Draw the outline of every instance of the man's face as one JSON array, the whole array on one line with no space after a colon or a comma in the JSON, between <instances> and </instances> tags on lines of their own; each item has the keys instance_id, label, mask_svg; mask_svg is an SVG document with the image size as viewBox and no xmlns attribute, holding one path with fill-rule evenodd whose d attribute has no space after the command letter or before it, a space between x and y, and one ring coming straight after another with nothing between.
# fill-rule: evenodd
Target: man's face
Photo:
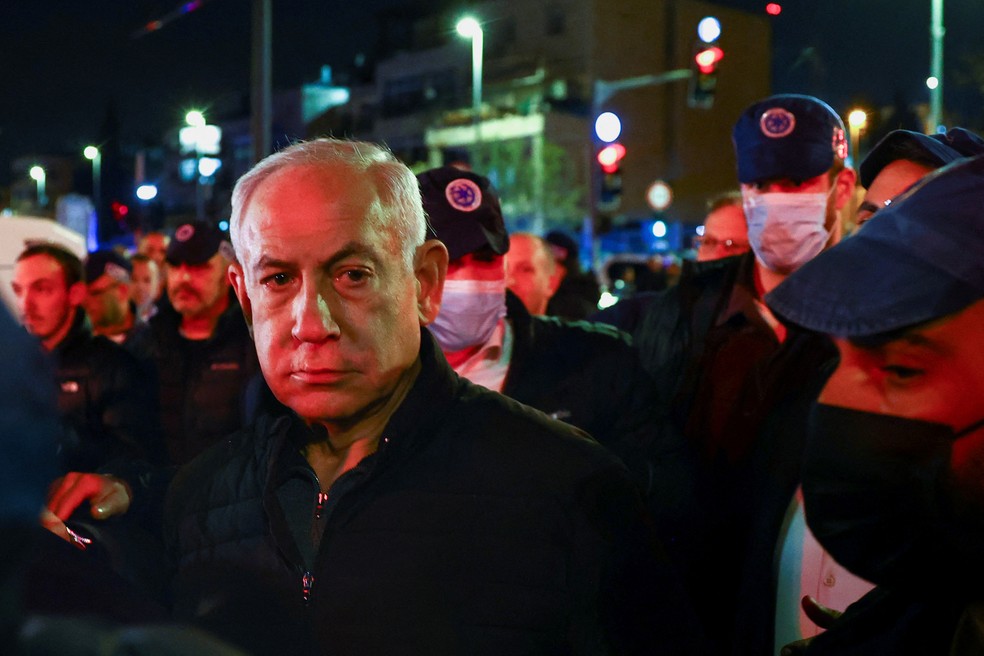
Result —
<instances>
[{"instance_id":1,"label":"man's face","mask_svg":"<svg viewBox=\"0 0 984 656\"><path fill-rule=\"evenodd\" d=\"M75 311L85 294L85 285L80 282L68 288L61 265L49 255L39 254L24 259L16 263L12 284L20 320L29 333L39 338L46 349L52 350L70 330Z\"/></svg>"},{"instance_id":2,"label":"man's face","mask_svg":"<svg viewBox=\"0 0 984 656\"><path fill-rule=\"evenodd\" d=\"M961 312L913 329L890 341L874 346L862 345L843 339L835 340L841 357L838 366L818 398L823 403L863 411L945 424L958 431L981 419L984 392L984 301L978 301Z\"/></svg>"},{"instance_id":3,"label":"man's face","mask_svg":"<svg viewBox=\"0 0 984 656\"><path fill-rule=\"evenodd\" d=\"M704 230L697 256L697 261L705 261L719 259L747 252L750 248L747 233L747 225L743 209L736 205L725 205L710 212L707 216L704 223Z\"/></svg>"},{"instance_id":4,"label":"man's face","mask_svg":"<svg viewBox=\"0 0 984 656\"><path fill-rule=\"evenodd\" d=\"M155 300L159 285L159 271L157 265L153 260L149 261L134 260L131 264L133 268L131 282L131 299L139 306L143 306Z\"/></svg>"},{"instance_id":5,"label":"man's face","mask_svg":"<svg viewBox=\"0 0 984 656\"><path fill-rule=\"evenodd\" d=\"M440 281L421 278L422 246L418 251L417 275L406 268L396 238L369 219L384 209L373 185L346 169L319 170L307 166L277 171L260 183L244 211L239 229L242 263L231 266L230 277L251 328L264 377L276 397L306 420L346 426L370 416L388 400L418 357L421 325L433 319L440 294ZM444 258L440 264L442 279L447 257L443 246L434 241Z\"/></svg>"},{"instance_id":6,"label":"man's face","mask_svg":"<svg viewBox=\"0 0 984 656\"><path fill-rule=\"evenodd\" d=\"M886 206L886 202L896 197L934 169L908 160L895 160L884 167L872 181L857 212L857 226L859 227L879 210Z\"/></svg>"},{"instance_id":7,"label":"man's face","mask_svg":"<svg viewBox=\"0 0 984 656\"><path fill-rule=\"evenodd\" d=\"M224 301L228 295L229 285L227 274L228 262L221 254L216 253L205 263L198 265L184 263L168 265L167 276L168 296L175 310L184 317L197 317L207 315L216 306Z\"/></svg>"},{"instance_id":8,"label":"man's face","mask_svg":"<svg viewBox=\"0 0 984 656\"><path fill-rule=\"evenodd\" d=\"M539 241L529 236L520 234L511 237L509 250L505 258L507 287L520 298L530 313L536 315L545 315L547 305L560 281L557 277L552 257Z\"/></svg>"},{"instance_id":9,"label":"man's face","mask_svg":"<svg viewBox=\"0 0 984 656\"><path fill-rule=\"evenodd\" d=\"M155 261L159 267L164 267L166 252L168 244L168 239L166 235L159 233L148 233L141 241L138 250L142 254L146 255Z\"/></svg>"},{"instance_id":10,"label":"man's face","mask_svg":"<svg viewBox=\"0 0 984 656\"><path fill-rule=\"evenodd\" d=\"M769 180L750 184L742 183L740 187L743 194L748 192L757 193L827 193L828 197L825 218L825 228L831 235L828 246L835 244L841 237L840 223L838 213L851 199L857 175L852 168L844 168L831 178L831 174L826 172L805 181L782 179Z\"/></svg>"},{"instance_id":11,"label":"man's face","mask_svg":"<svg viewBox=\"0 0 984 656\"><path fill-rule=\"evenodd\" d=\"M93 281L88 283L84 306L92 324L96 329L109 328L123 324L128 312L129 286L114 279L107 274L103 274Z\"/></svg>"}]
</instances>

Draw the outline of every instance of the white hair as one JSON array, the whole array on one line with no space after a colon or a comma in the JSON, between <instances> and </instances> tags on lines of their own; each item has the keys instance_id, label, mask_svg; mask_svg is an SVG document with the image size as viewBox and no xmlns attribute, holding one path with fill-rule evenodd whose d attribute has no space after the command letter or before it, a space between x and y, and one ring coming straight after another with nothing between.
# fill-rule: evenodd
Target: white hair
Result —
<instances>
[{"instance_id":1,"label":"white hair","mask_svg":"<svg viewBox=\"0 0 984 656\"><path fill-rule=\"evenodd\" d=\"M230 232L234 249L240 262L244 252L241 230L242 218L254 192L261 183L275 172L289 167L345 168L357 175L362 175L373 184L384 209L379 216L372 215L366 218L375 223L374 229L390 232L399 245L403 261L409 271L413 271L416 249L425 241L426 223L417 179L409 168L401 162L385 147L367 142L323 138L296 143L262 160L238 180L233 191Z\"/></svg>"}]
</instances>

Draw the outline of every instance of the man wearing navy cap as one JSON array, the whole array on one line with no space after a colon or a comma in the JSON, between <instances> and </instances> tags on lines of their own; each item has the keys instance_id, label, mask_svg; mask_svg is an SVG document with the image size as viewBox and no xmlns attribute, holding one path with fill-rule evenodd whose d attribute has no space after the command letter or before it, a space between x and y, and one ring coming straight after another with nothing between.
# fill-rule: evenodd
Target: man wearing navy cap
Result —
<instances>
[{"instance_id":1,"label":"man wearing navy cap","mask_svg":"<svg viewBox=\"0 0 984 656\"><path fill-rule=\"evenodd\" d=\"M841 564L879 585L811 643L806 654L880 653L905 654L983 653L981 604L984 599L984 469L984 214L984 156L958 161L932 173L881 211L857 235L809 262L765 298L772 310L788 322L833 336L841 358L821 392L809 425L803 480L807 521L819 540Z\"/></svg>"},{"instance_id":2,"label":"man wearing navy cap","mask_svg":"<svg viewBox=\"0 0 984 656\"><path fill-rule=\"evenodd\" d=\"M790 500L798 482L796 444L823 365L834 355L833 346L824 337L789 329L772 315L760 299L792 272L841 238L838 213L852 198L856 173L844 165L848 150L843 121L825 102L810 96L783 93L751 104L739 117L732 132L751 253L694 264L676 286L651 298L632 333L642 361L658 384L654 402L661 416L659 432L682 434L702 451L705 535L690 548L693 596L705 605L699 609L719 640L718 650L753 654L770 653L773 648L777 590L773 558ZM751 579L757 588L742 588Z\"/></svg>"},{"instance_id":3,"label":"man wearing navy cap","mask_svg":"<svg viewBox=\"0 0 984 656\"><path fill-rule=\"evenodd\" d=\"M876 212L889 204L894 197L900 194L931 171L958 159L984 153L984 140L967 129L956 127L943 134L927 135L906 130L898 130L891 132L876 145L861 163L859 169L861 185L866 189L866 194L857 211L857 226L861 226Z\"/></svg>"},{"instance_id":4,"label":"man wearing navy cap","mask_svg":"<svg viewBox=\"0 0 984 656\"><path fill-rule=\"evenodd\" d=\"M231 245L224 233L210 222L194 221L177 226L166 252L167 270L167 292L171 307L163 309L150 320L151 348L158 369L162 418L171 464L183 464L213 443L240 427L243 415L242 396L246 382L258 369L255 353L239 305L231 291L227 276L228 266L234 259Z\"/></svg>"},{"instance_id":5,"label":"man wearing navy cap","mask_svg":"<svg viewBox=\"0 0 984 656\"><path fill-rule=\"evenodd\" d=\"M653 441L650 399L654 391L625 335L605 325L566 321L554 317L532 316L518 296L507 290L505 257L510 247L497 196L487 177L444 166L418 174L423 204L429 220L430 234L446 244L450 259L440 312L429 328L453 369L462 376L584 430L623 459L651 501L658 528L667 541L673 541L685 515L690 511L691 482L689 451L683 440Z\"/></svg>"}]
</instances>

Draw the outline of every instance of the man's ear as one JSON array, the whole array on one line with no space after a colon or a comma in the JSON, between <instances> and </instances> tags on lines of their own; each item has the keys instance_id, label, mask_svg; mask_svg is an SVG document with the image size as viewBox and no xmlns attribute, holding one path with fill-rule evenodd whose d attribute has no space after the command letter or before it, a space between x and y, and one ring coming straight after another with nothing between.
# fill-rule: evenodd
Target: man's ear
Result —
<instances>
[{"instance_id":1,"label":"man's ear","mask_svg":"<svg viewBox=\"0 0 984 656\"><path fill-rule=\"evenodd\" d=\"M85 301L87 294L87 287L85 283L80 281L73 284L68 288L68 300L70 305L74 308L80 306Z\"/></svg>"},{"instance_id":2,"label":"man's ear","mask_svg":"<svg viewBox=\"0 0 984 656\"><path fill-rule=\"evenodd\" d=\"M227 277L230 283L242 309L243 315L251 336L253 333L253 326L251 302L247 293L245 277L241 266L238 262L234 262L229 265L227 272Z\"/></svg>"},{"instance_id":3,"label":"man's ear","mask_svg":"<svg viewBox=\"0 0 984 656\"><path fill-rule=\"evenodd\" d=\"M835 179L836 190L835 192L835 208L840 211L852 200L857 178L855 170L849 167L845 167L837 175Z\"/></svg>"},{"instance_id":4,"label":"man's ear","mask_svg":"<svg viewBox=\"0 0 984 656\"><path fill-rule=\"evenodd\" d=\"M421 325L429 325L436 317L440 309L443 287L447 272L449 258L446 246L439 240L433 239L427 241L417 248L414 273L416 280L418 318Z\"/></svg>"}]
</instances>

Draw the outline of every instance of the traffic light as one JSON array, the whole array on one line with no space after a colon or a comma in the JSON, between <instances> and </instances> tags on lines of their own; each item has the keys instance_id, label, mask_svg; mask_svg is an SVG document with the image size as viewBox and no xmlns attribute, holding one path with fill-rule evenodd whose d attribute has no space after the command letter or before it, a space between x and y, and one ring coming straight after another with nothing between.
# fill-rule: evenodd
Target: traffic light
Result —
<instances>
[{"instance_id":1,"label":"traffic light","mask_svg":"<svg viewBox=\"0 0 984 656\"><path fill-rule=\"evenodd\" d=\"M619 143L611 143L600 149L597 155L597 160L600 166L600 186L597 207L601 212L610 212L618 209L620 205L622 188L621 162L626 153L625 147Z\"/></svg>"},{"instance_id":2,"label":"traffic light","mask_svg":"<svg viewBox=\"0 0 984 656\"><path fill-rule=\"evenodd\" d=\"M724 55L724 50L716 44L721 32L719 22L714 17L705 17L698 26L699 40L695 43L691 65L691 73L688 102L690 107L705 109L710 108L713 104L717 83L717 68Z\"/></svg>"},{"instance_id":3,"label":"traffic light","mask_svg":"<svg viewBox=\"0 0 984 656\"><path fill-rule=\"evenodd\" d=\"M129 212L129 207L123 203L117 200L113 200L110 207L112 216L117 222L122 223L127 220Z\"/></svg>"}]
</instances>

